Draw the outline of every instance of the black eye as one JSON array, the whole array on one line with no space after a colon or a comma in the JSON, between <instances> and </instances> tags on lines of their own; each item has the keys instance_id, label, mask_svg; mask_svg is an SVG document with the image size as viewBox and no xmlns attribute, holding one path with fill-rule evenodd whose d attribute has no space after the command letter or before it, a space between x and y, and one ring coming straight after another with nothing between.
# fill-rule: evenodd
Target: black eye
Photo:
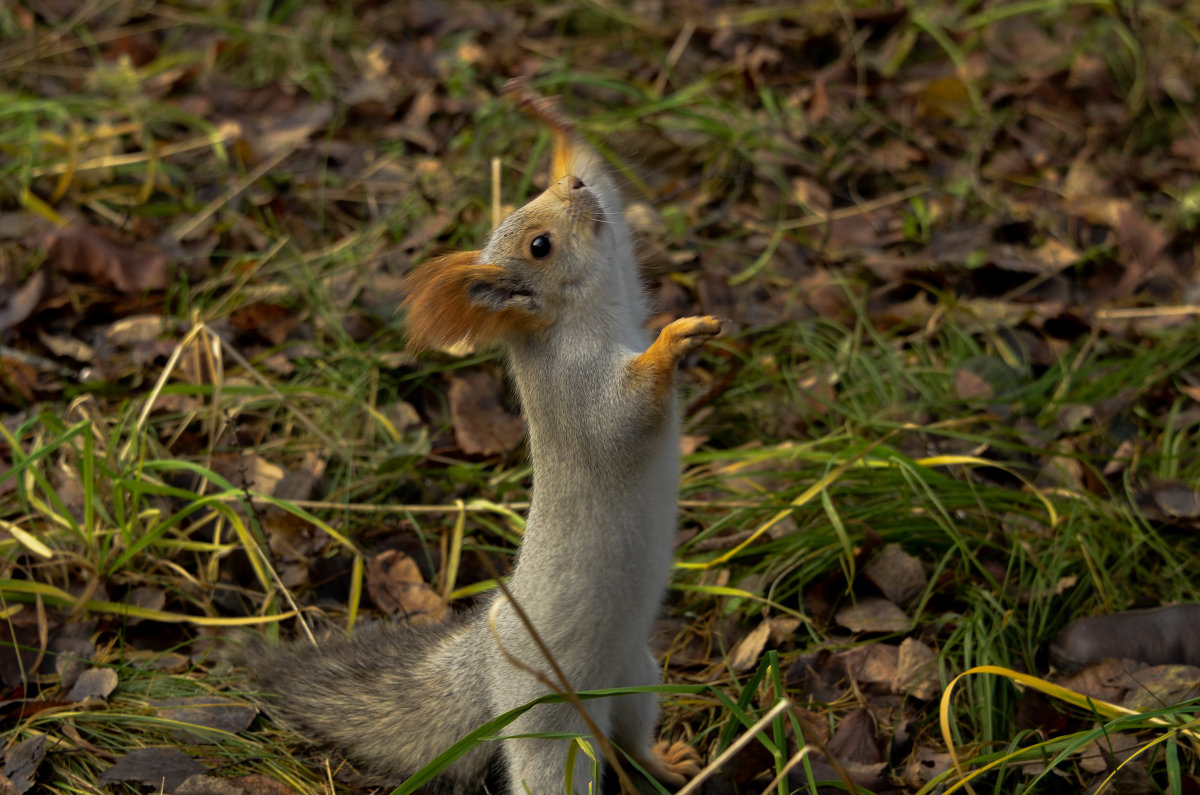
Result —
<instances>
[{"instance_id":1,"label":"black eye","mask_svg":"<svg viewBox=\"0 0 1200 795\"><path fill-rule=\"evenodd\" d=\"M536 259L543 259L549 255L551 251L551 246L549 234L541 234L532 239L530 246L530 253Z\"/></svg>"}]
</instances>

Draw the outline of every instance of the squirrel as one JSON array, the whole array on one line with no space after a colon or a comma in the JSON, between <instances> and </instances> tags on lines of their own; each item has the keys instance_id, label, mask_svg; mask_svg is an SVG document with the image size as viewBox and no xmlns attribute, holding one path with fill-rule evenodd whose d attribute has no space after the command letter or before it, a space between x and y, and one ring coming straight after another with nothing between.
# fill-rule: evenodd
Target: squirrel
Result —
<instances>
[{"instance_id":1,"label":"squirrel","mask_svg":"<svg viewBox=\"0 0 1200 795\"><path fill-rule=\"evenodd\" d=\"M335 747L374 774L392 780L408 777L471 730L550 691L534 672L546 669L548 654L574 691L660 684L662 672L647 647L669 578L675 536L680 458L674 379L679 359L721 332L722 322L711 316L681 318L665 326L651 344L644 328L649 313L618 188L612 176L551 100L536 97L520 78L506 86L525 111L551 128L555 152L551 187L503 220L481 250L447 254L418 267L406 278L408 346L417 352L465 341L502 348L526 417L533 474L526 528L504 595L443 625L376 627L328 645L251 648L241 659L264 692L277 694L267 712L313 739ZM513 793L563 793L569 747L560 739L527 735L592 735L576 706L554 703L536 705L509 725L501 742L482 742L440 774L427 791L464 795L478 793L493 764ZM583 701L593 726L662 783L678 787L699 770L699 755L685 743L655 743L658 694L638 693ZM599 792L587 755L576 754L572 793ZM545 652L508 599L524 610Z\"/></svg>"}]
</instances>

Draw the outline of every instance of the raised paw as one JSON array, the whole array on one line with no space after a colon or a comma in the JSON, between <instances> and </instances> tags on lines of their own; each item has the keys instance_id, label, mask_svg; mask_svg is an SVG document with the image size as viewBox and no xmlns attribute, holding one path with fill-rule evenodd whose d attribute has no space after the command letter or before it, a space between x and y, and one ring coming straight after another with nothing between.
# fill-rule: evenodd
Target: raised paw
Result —
<instances>
[{"instance_id":1,"label":"raised paw","mask_svg":"<svg viewBox=\"0 0 1200 795\"><path fill-rule=\"evenodd\" d=\"M657 338L646 350L631 360L629 364L629 382L632 388L649 398L646 403L653 408L653 416L663 416L670 404L668 399L672 392L676 367L682 357L721 332L722 322L717 318L706 315L675 320L662 329Z\"/></svg>"},{"instance_id":2,"label":"raised paw","mask_svg":"<svg viewBox=\"0 0 1200 795\"><path fill-rule=\"evenodd\" d=\"M678 319L664 327L660 333L659 342L664 343L676 362L684 356L721 332L723 322L718 318L711 316L694 316Z\"/></svg>"},{"instance_id":3,"label":"raised paw","mask_svg":"<svg viewBox=\"0 0 1200 795\"><path fill-rule=\"evenodd\" d=\"M652 759L647 760L646 770L662 783L674 786L680 786L699 773L702 761L698 752L686 743L679 741L672 743L661 739L652 748Z\"/></svg>"}]
</instances>

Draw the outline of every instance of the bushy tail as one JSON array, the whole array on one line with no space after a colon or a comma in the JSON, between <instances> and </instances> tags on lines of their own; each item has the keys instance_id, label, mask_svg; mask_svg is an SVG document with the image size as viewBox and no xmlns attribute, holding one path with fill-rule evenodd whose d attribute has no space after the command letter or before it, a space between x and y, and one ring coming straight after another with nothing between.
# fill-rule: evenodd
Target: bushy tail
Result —
<instances>
[{"instance_id":1,"label":"bushy tail","mask_svg":"<svg viewBox=\"0 0 1200 795\"><path fill-rule=\"evenodd\" d=\"M372 774L394 784L413 774L447 747L492 717L483 694L481 674L471 668L481 662L471 650L467 624L400 628L379 626L355 633L353 637L314 646L305 642L275 648L260 640L249 640L232 656L234 664L246 668L259 691L262 707L273 719L316 743L332 746ZM468 753L440 777L435 792L478 793L489 763L490 743Z\"/></svg>"}]
</instances>

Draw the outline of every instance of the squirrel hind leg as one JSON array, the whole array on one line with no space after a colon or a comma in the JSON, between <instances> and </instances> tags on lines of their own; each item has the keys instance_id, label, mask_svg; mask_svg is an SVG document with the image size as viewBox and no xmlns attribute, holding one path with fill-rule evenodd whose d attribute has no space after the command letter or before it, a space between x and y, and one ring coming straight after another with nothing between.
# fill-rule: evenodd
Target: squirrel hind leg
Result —
<instances>
[{"instance_id":1,"label":"squirrel hind leg","mask_svg":"<svg viewBox=\"0 0 1200 795\"><path fill-rule=\"evenodd\" d=\"M658 702L657 695L647 693L623 696L623 702L615 717L613 740L628 752L643 770L664 785L679 787L695 776L701 769L701 756L695 749L681 741L654 740L654 728L657 722Z\"/></svg>"},{"instance_id":2,"label":"squirrel hind leg","mask_svg":"<svg viewBox=\"0 0 1200 795\"><path fill-rule=\"evenodd\" d=\"M611 739L620 747L626 750L643 770L665 785L679 787L699 772L701 765L701 756L686 743L655 740L660 706L658 694L644 692L623 696L614 705ZM628 681L643 683L656 683L662 680L658 662L647 652L635 664Z\"/></svg>"}]
</instances>

